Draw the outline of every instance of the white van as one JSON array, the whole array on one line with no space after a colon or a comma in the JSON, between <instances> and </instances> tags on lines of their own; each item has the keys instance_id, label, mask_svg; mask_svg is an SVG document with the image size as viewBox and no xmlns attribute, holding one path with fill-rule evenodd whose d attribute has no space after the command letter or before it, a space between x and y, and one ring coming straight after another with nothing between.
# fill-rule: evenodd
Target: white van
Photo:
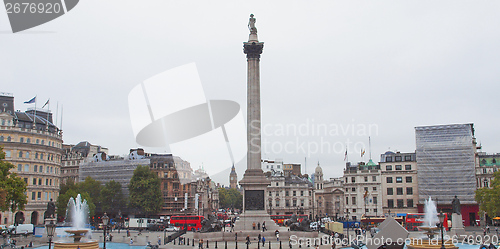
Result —
<instances>
[{"instance_id":1,"label":"white van","mask_svg":"<svg viewBox=\"0 0 500 249\"><path fill-rule=\"evenodd\" d=\"M34 225L32 224L20 224L16 226L12 225L11 224L8 228L9 231L12 231L12 234L25 234L25 233L29 234L33 234L34 230Z\"/></svg>"}]
</instances>

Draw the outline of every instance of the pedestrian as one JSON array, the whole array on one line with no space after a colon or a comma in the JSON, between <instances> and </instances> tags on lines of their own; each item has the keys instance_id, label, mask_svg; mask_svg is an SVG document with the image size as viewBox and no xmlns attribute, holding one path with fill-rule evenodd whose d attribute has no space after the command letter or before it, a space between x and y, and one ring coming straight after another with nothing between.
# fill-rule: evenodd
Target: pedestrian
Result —
<instances>
[{"instance_id":1,"label":"pedestrian","mask_svg":"<svg viewBox=\"0 0 500 249\"><path fill-rule=\"evenodd\" d=\"M127 229L127 237L130 237L130 231L131 230Z\"/></svg>"},{"instance_id":2,"label":"pedestrian","mask_svg":"<svg viewBox=\"0 0 500 249\"><path fill-rule=\"evenodd\" d=\"M260 230L261 225L259 221L257 225L257 230Z\"/></svg>"},{"instance_id":3,"label":"pedestrian","mask_svg":"<svg viewBox=\"0 0 500 249\"><path fill-rule=\"evenodd\" d=\"M259 234L258 237L258 243L262 242L261 241L261 234Z\"/></svg>"},{"instance_id":4,"label":"pedestrian","mask_svg":"<svg viewBox=\"0 0 500 249\"><path fill-rule=\"evenodd\" d=\"M276 235L277 240L279 243L279 231Z\"/></svg>"},{"instance_id":5,"label":"pedestrian","mask_svg":"<svg viewBox=\"0 0 500 249\"><path fill-rule=\"evenodd\" d=\"M236 231L235 236L235 241L237 241L237 240L238 235Z\"/></svg>"},{"instance_id":6,"label":"pedestrian","mask_svg":"<svg viewBox=\"0 0 500 249\"><path fill-rule=\"evenodd\" d=\"M133 245L133 240L134 239L130 238L130 245Z\"/></svg>"},{"instance_id":7,"label":"pedestrian","mask_svg":"<svg viewBox=\"0 0 500 249\"><path fill-rule=\"evenodd\" d=\"M203 239L199 239L199 248L202 249L203 247Z\"/></svg>"},{"instance_id":8,"label":"pedestrian","mask_svg":"<svg viewBox=\"0 0 500 249\"><path fill-rule=\"evenodd\" d=\"M265 240L266 240L264 235L263 237L262 235L262 245L264 248L265 244Z\"/></svg>"},{"instance_id":9,"label":"pedestrian","mask_svg":"<svg viewBox=\"0 0 500 249\"><path fill-rule=\"evenodd\" d=\"M490 233L490 229L489 225L486 226L487 231L488 235Z\"/></svg>"},{"instance_id":10,"label":"pedestrian","mask_svg":"<svg viewBox=\"0 0 500 249\"><path fill-rule=\"evenodd\" d=\"M246 240L246 244L249 245L251 244L250 240L250 236L248 235L247 234Z\"/></svg>"},{"instance_id":11,"label":"pedestrian","mask_svg":"<svg viewBox=\"0 0 500 249\"><path fill-rule=\"evenodd\" d=\"M253 230L257 229L256 228L256 223L254 221L252 224Z\"/></svg>"},{"instance_id":12,"label":"pedestrian","mask_svg":"<svg viewBox=\"0 0 500 249\"><path fill-rule=\"evenodd\" d=\"M161 238L162 237L158 236L158 245L161 245Z\"/></svg>"},{"instance_id":13,"label":"pedestrian","mask_svg":"<svg viewBox=\"0 0 500 249\"><path fill-rule=\"evenodd\" d=\"M262 226L263 232L266 230L265 220L264 222L263 220Z\"/></svg>"},{"instance_id":14,"label":"pedestrian","mask_svg":"<svg viewBox=\"0 0 500 249\"><path fill-rule=\"evenodd\" d=\"M111 233L109 235L109 241L112 242L112 239L113 237Z\"/></svg>"}]
</instances>

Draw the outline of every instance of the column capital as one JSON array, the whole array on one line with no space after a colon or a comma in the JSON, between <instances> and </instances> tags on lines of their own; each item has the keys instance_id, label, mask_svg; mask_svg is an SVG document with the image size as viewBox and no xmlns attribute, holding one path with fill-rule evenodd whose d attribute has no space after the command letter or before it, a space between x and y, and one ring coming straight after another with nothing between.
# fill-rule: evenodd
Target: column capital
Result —
<instances>
[{"instance_id":1,"label":"column capital","mask_svg":"<svg viewBox=\"0 0 500 249\"><path fill-rule=\"evenodd\" d=\"M248 59L253 58L260 58L260 54L262 53L264 44L263 42L244 42L244 53L248 55L247 56Z\"/></svg>"}]
</instances>

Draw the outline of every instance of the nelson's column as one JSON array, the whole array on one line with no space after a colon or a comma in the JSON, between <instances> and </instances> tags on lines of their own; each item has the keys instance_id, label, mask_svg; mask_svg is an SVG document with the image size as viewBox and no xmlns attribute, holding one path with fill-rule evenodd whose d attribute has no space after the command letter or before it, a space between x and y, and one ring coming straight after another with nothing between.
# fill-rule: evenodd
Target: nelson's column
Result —
<instances>
[{"instance_id":1,"label":"nelson's column","mask_svg":"<svg viewBox=\"0 0 500 249\"><path fill-rule=\"evenodd\" d=\"M268 185L270 185L270 181L265 177L261 168L261 129L260 86L260 70L259 68L260 56L263 50L264 43L258 41L257 32L255 25L256 20L251 13L248 26L250 33L248 42L244 42L244 52L247 56L247 146L248 150L247 155L247 168L240 183L243 188L243 212L240 217L240 221L235 224L235 230L252 230L252 224L260 222L262 224L265 220L267 229L273 231L279 228L270 217L266 210L265 199L264 193Z\"/></svg>"}]
</instances>

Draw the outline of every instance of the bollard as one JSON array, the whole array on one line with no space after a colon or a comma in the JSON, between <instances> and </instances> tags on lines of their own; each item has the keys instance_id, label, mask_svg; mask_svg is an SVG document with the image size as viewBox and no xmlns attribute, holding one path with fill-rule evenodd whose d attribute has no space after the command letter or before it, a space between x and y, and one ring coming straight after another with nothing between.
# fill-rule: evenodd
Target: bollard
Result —
<instances>
[{"instance_id":1,"label":"bollard","mask_svg":"<svg viewBox=\"0 0 500 249\"><path fill-rule=\"evenodd\" d=\"M217 241L215 241L215 248L219 248L217 246Z\"/></svg>"},{"instance_id":2,"label":"bollard","mask_svg":"<svg viewBox=\"0 0 500 249\"><path fill-rule=\"evenodd\" d=\"M175 246L176 244L176 240L174 238L173 243Z\"/></svg>"},{"instance_id":3,"label":"bollard","mask_svg":"<svg viewBox=\"0 0 500 249\"><path fill-rule=\"evenodd\" d=\"M227 249L227 241L225 241L225 249Z\"/></svg>"},{"instance_id":4,"label":"bollard","mask_svg":"<svg viewBox=\"0 0 500 249\"><path fill-rule=\"evenodd\" d=\"M207 243L205 244L207 244L206 248L209 248L209 240L207 238Z\"/></svg>"},{"instance_id":5,"label":"bollard","mask_svg":"<svg viewBox=\"0 0 500 249\"><path fill-rule=\"evenodd\" d=\"M235 239L235 249L238 249L237 239L236 241Z\"/></svg>"},{"instance_id":6,"label":"bollard","mask_svg":"<svg viewBox=\"0 0 500 249\"><path fill-rule=\"evenodd\" d=\"M323 245L323 241L321 237L320 238L320 245Z\"/></svg>"},{"instance_id":7,"label":"bollard","mask_svg":"<svg viewBox=\"0 0 500 249\"><path fill-rule=\"evenodd\" d=\"M282 241L280 241L280 245L279 249L282 249Z\"/></svg>"},{"instance_id":8,"label":"bollard","mask_svg":"<svg viewBox=\"0 0 500 249\"><path fill-rule=\"evenodd\" d=\"M188 237L187 239L187 246L189 246L189 241L190 241Z\"/></svg>"},{"instance_id":9,"label":"bollard","mask_svg":"<svg viewBox=\"0 0 500 249\"><path fill-rule=\"evenodd\" d=\"M247 247L245 248L249 249L249 245L248 240L246 243Z\"/></svg>"},{"instance_id":10,"label":"bollard","mask_svg":"<svg viewBox=\"0 0 500 249\"><path fill-rule=\"evenodd\" d=\"M271 241L269 241L268 246L269 244L269 249L271 249Z\"/></svg>"},{"instance_id":11,"label":"bollard","mask_svg":"<svg viewBox=\"0 0 500 249\"><path fill-rule=\"evenodd\" d=\"M181 245L181 241L182 239L183 238L179 237L179 243L177 244Z\"/></svg>"},{"instance_id":12,"label":"bollard","mask_svg":"<svg viewBox=\"0 0 500 249\"><path fill-rule=\"evenodd\" d=\"M258 248L259 249L260 249L260 241L257 242Z\"/></svg>"},{"instance_id":13,"label":"bollard","mask_svg":"<svg viewBox=\"0 0 500 249\"><path fill-rule=\"evenodd\" d=\"M195 246L194 237L192 240L192 247L194 247Z\"/></svg>"}]
</instances>

